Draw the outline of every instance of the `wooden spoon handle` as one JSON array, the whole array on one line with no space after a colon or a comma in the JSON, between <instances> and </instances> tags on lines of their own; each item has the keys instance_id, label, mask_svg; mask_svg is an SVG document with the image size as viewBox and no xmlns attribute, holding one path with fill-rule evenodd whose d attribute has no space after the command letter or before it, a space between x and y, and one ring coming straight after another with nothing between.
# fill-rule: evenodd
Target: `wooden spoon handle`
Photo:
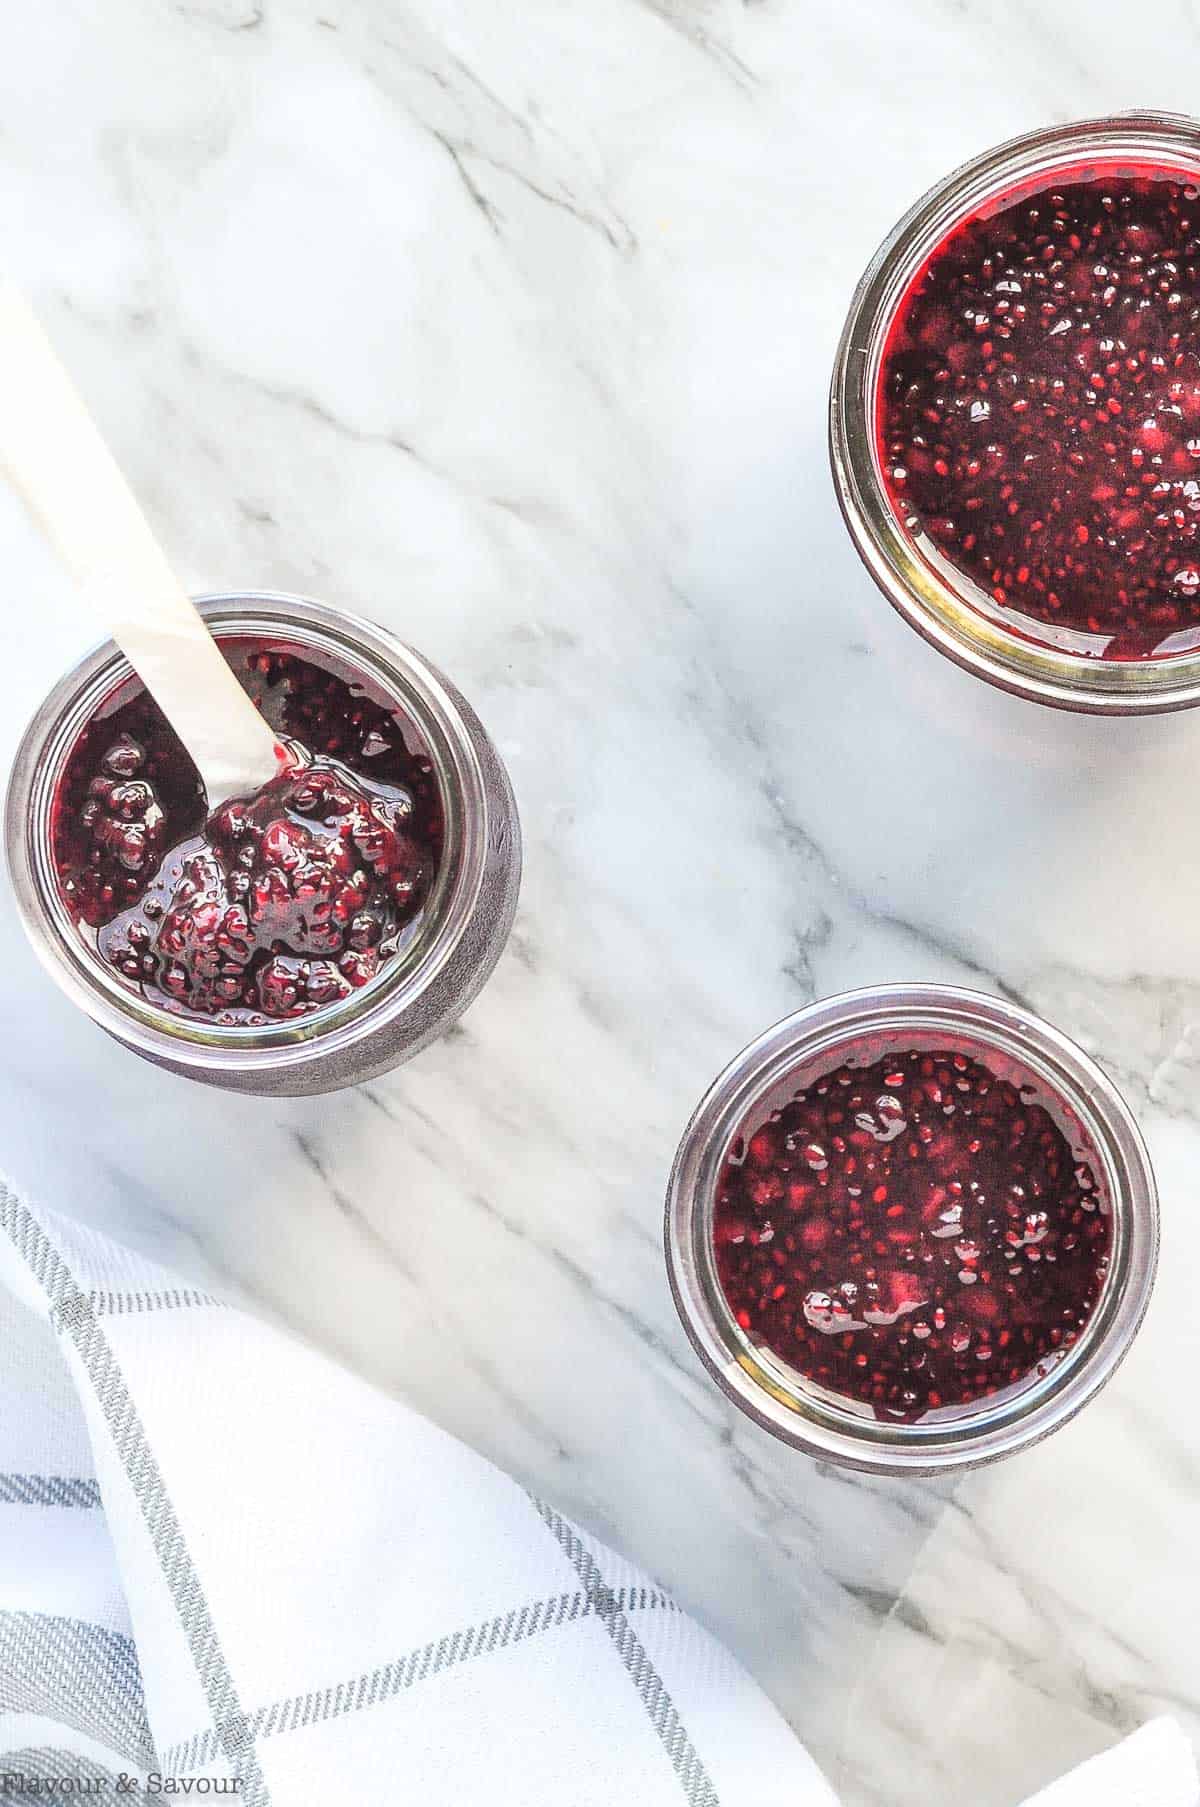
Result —
<instances>
[{"instance_id":1,"label":"wooden spoon handle","mask_svg":"<svg viewBox=\"0 0 1200 1807\"><path fill-rule=\"evenodd\" d=\"M179 735L201 773L212 808L231 795L256 789L276 773L279 763L273 733L242 690L198 612L171 569L134 496L26 300L9 284L0 282L0 465L75 579L98 621L117 641Z\"/></svg>"}]
</instances>

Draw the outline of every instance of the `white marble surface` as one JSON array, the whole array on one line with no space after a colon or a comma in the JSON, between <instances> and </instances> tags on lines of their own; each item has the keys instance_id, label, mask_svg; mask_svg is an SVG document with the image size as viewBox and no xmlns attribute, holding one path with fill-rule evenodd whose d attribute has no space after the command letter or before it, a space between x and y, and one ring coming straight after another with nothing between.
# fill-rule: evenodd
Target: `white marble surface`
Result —
<instances>
[{"instance_id":1,"label":"white marble surface","mask_svg":"<svg viewBox=\"0 0 1200 1807\"><path fill-rule=\"evenodd\" d=\"M156 1073L107 1042L45 982L0 899L0 1149L19 1181L187 1268L225 1277L626 1547L732 1641L857 1807L1001 1807L1164 1705L1200 1731L1200 1646L1194 1630L1200 1451L1193 1394L1200 1339L1193 1181L1200 1158L1199 717L1108 724L1040 712L975 684L922 646L877 597L848 546L826 476L823 402L833 346L853 281L883 232L916 193L961 158L1021 128L1123 106L1194 104L1200 65L1197 7L1174 0L1135 18L1120 1L892 0L571 0L108 0L27 7L0 63L0 237L189 582L301 589L379 617L445 665L479 707L511 766L525 822L528 874L513 948L457 1035L369 1090L293 1105L231 1099ZM734 1416L702 1376L674 1320L660 1255L660 1198L677 1134L709 1077L753 1032L815 994L883 978L948 978L1015 992L1077 1035L1127 1087L1158 1162L1166 1220L1162 1279L1142 1341L1106 1396L1051 1444L949 1491L823 1473ZM46 684L93 638L12 504L0 500L7 620L2 757Z\"/></svg>"}]
</instances>

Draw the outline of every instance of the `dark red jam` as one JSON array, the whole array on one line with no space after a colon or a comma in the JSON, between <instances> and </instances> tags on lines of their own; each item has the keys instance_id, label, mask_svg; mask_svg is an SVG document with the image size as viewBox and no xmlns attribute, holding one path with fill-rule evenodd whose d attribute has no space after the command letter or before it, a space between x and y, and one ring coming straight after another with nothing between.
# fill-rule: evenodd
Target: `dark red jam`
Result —
<instances>
[{"instance_id":1,"label":"dark red jam","mask_svg":"<svg viewBox=\"0 0 1200 1807\"><path fill-rule=\"evenodd\" d=\"M895 504L985 596L1009 626L1035 639L1121 660L1163 656L1200 643L1200 185L1160 177L1112 175L1061 183L964 223L940 246L902 302L885 353L881 377L879 431L884 476Z\"/></svg>"},{"instance_id":2,"label":"dark red jam","mask_svg":"<svg viewBox=\"0 0 1200 1807\"><path fill-rule=\"evenodd\" d=\"M409 748L396 715L333 672L285 651L253 649L243 644L225 650L239 676L277 731L304 751L257 795L228 802L210 816L197 770L160 710L143 691L90 722L71 751L56 801L52 850L63 899L104 960L159 1007L232 1025L299 1017L351 994L372 979L413 938L441 856L443 817L430 760Z\"/></svg>"},{"instance_id":3,"label":"dark red jam","mask_svg":"<svg viewBox=\"0 0 1200 1807\"><path fill-rule=\"evenodd\" d=\"M740 1327L809 1379L872 1408L880 1417L912 1421L940 1408L962 1406L1018 1382L1076 1342L1101 1293L1109 1261L1110 1229L1092 1170L1077 1158L1046 1107L965 1054L909 1051L861 1068L842 1066L811 1083L735 1144L721 1176L713 1223L719 1281Z\"/></svg>"}]
</instances>

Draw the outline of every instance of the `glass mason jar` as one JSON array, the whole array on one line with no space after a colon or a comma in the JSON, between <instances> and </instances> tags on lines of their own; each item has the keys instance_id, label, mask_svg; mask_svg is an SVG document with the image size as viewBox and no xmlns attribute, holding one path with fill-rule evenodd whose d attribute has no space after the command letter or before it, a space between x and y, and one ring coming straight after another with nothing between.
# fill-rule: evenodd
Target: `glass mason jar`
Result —
<instances>
[{"instance_id":1,"label":"glass mason jar","mask_svg":"<svg viewBox=\"0 0 1200 1807\"><path fill-rule=\"evenodd\" d=\"M305 1016L249 1027L176 1014L158 1005L104 961L64 905L54 867L52 835L55 802L66 763L83 729L102 710L137 693L142 686L113 642L102 645L62 679L36 713L20 743L4 808L8 862L24 926L42 963L66 994L124 1046L173 1072L231 1090L272 1095L322 1093L376 1076L410 1057L453 1023L487 980L508 938L517 904L521 864L520 830L511 784L491 740L463 696L426 660L384 630L315 601L280 593L248 592L199 598L199 606L216 639L248 641L316 663L398 714L409 747L430 759L445 819L443 852L418 933L362 988Z\"/></svg>"},{"instance_id":2,"label":"glass mason jar","mask_svg":"<svg viewBox=\"0 0 1200 1807\"><path fill-rule=\"evenodd\" d=\"M1200 702L1200 632L1191 646L1160 656L1135 659L1101 658L1081 634L1055 633L1063 644L1050 644L1014 631L984 591L940 553L915 520L905 520L888 491L881 467L878 418L882 364L891 326L913 283L953 230L967 220L1043 190L1053 178L1159 174L1200 181L1200 124L1183 116L1135 113L1039 130L992 149L952 173L914 204L880 246L855 291L836 357L830 397L830 453L836 491L854 545L887 599L924 638L967 670L1025 698L1070 709L1116 715L1180 709Z\"/></svg>"},{"instance_id":3,"label":"glass mason jar","mask_svg":"<svg viewBox=\"0 0 1200 1807\"><path fill-rule=\"evenodd\" d=\"M846 993L815 1003L768 1029L730 1062L700 1103L680 1143L669 1184L665 1224L667 1271L683 1325L703 1363L728 1397L763 1428L810 1455L876 1474L933 1474L973 1467L1025 1448L1065 1423L1105 1384L1125 1354L1146 1311L1158 1256L1158 1202L1147 1151L1128 1109L1108 1077L1067 1037L1024 1009L980 993L931 985L892 985ZM928 1412L914 1422L878 1418L872 1408L809 1379L738 1322L717 1277L713 1214L720 1177L731 1148L797 1091L840 1065L862 1066L912 1050L970 1055L1019 1085L1023 1097L1043 1104L1077 1156L1093 1170L1099 1207L1109 1218L1109 1264L1097 1301L1075 1344L1045 1358L1026 1376L989 1397Z\"/></svg>"}]
</instances>

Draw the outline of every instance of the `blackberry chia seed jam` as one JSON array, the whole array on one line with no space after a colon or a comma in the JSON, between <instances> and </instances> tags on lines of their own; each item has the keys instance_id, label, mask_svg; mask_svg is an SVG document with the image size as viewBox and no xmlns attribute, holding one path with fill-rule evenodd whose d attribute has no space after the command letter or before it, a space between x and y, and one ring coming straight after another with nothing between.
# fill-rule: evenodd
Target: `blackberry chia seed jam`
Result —
<instances>
[{"instance_id":1,"label":"blackberry chia seed jam","mask_svg":"<svg viewBox=\"0 0 1200 1807\"><path fill-rule=\"evenodd\" d=\"M1118 712L1179 707L1200 699L1200 128L1188 120L1134 114L1031 134L967 164L917 204L882 247L855 295L835 370L831 410L831 451L839 497L857 547L886 594L924 635L968 668L1026 696L1071 707Z\"/></svg>"},{"instance_id":2,"label":"blackberry chia seed jam","mask_svg":"<svg viewBox=\"0 0 1200 1807\"><path fill-rule=\"evenodd\" d=\"M815 1076L736 1139L720 1175L713 1226L718 1278L737 1323L809 1378L889 1419L914 1420L940 1407L966 1405L1018 1382L1079 1340L1103 1287L1109 1263L1110 1221L1088 1160L1079 1158L1046 1108L979 1058L959 1052L904 1050L862 1067L843 1062Z\"/></svg>"},{"instance_id":3,"label":"blackberry chia seed jam","mask_svg":"<svg viewBox=\"0 0 1200 1807\"><path fill-rule=\"evenodd\" d=\"M135 1051L180 1073L233 1089L284 1094L327 1090L369 1077L405 1059L451 1024L486 980L508 936L520 880L520 835L511 788L490 740L464 699L427 661L380 630L303 598L260 593L205 599L200 607L233 669L274 730L288 758L277 776L254 796L230 799L212 812L188 753L116 648L103 647L60 683L33 720L17 753L6 806L7 857L27 933L54 978L95 1020Z\"/></svg>"},{"instance_id":4,"label":"blackberry chia seed jam","mask_svg":"<svg viewBox=\"0 0 1200 1807\"><path fill-rule=\"evenodd\" d=\"M412 746L413 726L325 666L256 640L226 640L223 650L240 681L297 760L253 797L232 799L211 814L190 756L154 701L134 681L87 724L66 761L53 808L53 858L62 900L103 961L161 1009L228 1026L300 1018L367 985L417 937L442 854L442 808L431 760Z\"/></svg>"},{"instance_id":5,"label":"blackberry chia seed jam","mask_svg":"<svg viewBox=\"0 0 1200 1807\"><path fill-rule=\"evenodd\" d=\"M774 1027L730 1064L699 1107L678 1153L667 1205L667 1252L673 1292L692 1342L726 1393L774 1433L811 1452L879 1472L952 1469L1012 1452L1062 1423L1103 1384L1137 1328L1149 1294L1157 1244L1157 1207L1149 1161L1127 1110L1106 1077L1056 1030L1013 1006L968 992L912 985L830 999Z\"/></svg>"}]
</instances>

